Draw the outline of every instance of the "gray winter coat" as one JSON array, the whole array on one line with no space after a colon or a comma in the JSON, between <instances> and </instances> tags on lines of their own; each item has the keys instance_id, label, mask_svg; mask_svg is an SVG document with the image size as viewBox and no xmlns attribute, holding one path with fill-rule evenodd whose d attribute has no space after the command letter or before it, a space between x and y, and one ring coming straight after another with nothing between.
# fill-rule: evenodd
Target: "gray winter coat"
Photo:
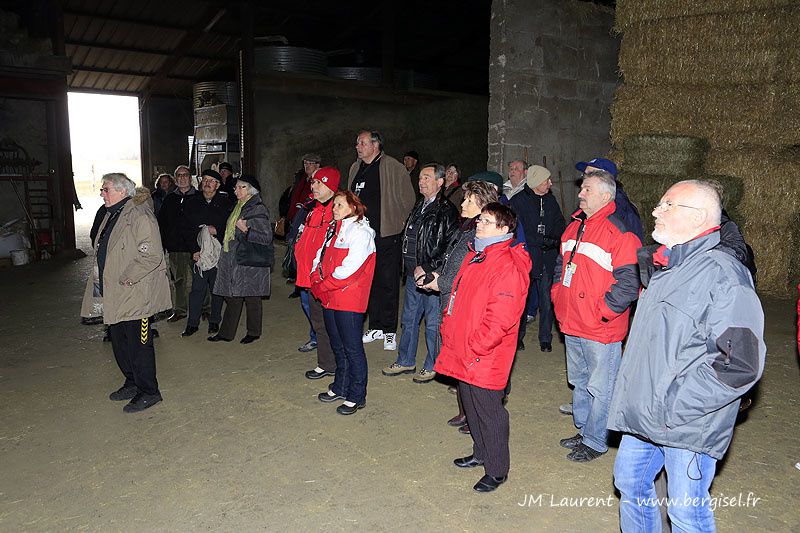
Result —
<instances>
[{"instance_id":1,"label":"gray winter coat","mask_svg":"<svg viewBox=\"0 0 800 533\"><path fill-rule=\"evenodd\" d=\"M236 261L236 251L239 244L239 239L245 239L255 243L268 245L272 244L273 236L268 210L261 200L259 195L253 195L242 208L240 218L247 221L248 231L245 235L237 228L235 232L235 239L228 243L229 249L226 253L223 249L219 259L217 276L213 293L225 297L269 296L271 288L270 281L271 267L258 267L238 265Z\"/></svg>"},{"instance_id":2,"label":"gray winter coat","mask_svg":"<svg viewBox=\"0 0 800 533\"><path fill-rule=\"evenodd\" d=\"M741 397L760 377L763 372L766 350L763 340L763 311L747 269L727 252L711 249L719 244L719 231L671 248L668 266L654 272L639 301L618 375L609 411L608 428L642 437L657 444L700 452L719 460L723 457L730 443Z\"/></svg>"}]
</instances>

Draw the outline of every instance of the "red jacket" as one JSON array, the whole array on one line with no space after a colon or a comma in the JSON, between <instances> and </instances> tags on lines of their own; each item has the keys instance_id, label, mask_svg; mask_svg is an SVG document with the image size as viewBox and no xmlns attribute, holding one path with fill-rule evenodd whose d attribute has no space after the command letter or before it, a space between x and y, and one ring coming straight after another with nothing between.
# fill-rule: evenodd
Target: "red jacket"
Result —
<instances>
[{"instance_id":1,"label":"red jacket","mask_svg":"<svg viewBox=\"0 0 800 533\"><path fill-rule=\"evenodd\" d=\"M326 309L364 313L367 308L370 290L374 273L376 250L374 242L375 235L366 218L356 221L354 217L350 217L336 223L335 233L329 241L324 244L324 257L321 249L315 258L311 275L311 292Z\"/></svg>"},{"instance_id":2,"label":"red jacket","mask_svg":"<svg viewBox=\"0 0 800 533\"><path fill-rule=\"evenodd\" d=\"M505 389L516 350L518 330L529 287L530 257L522 245L512 246L512 240L492 244L484 250L485 254L477 253L471 248L464 259L453 284L453 289L441 326L442 346L434 367L435 371L482 388L497 390Z\"/></svg>"},{"instance_id":3,"label":"red jacket","mask_svg":"<svg viewBox=\"0 0 800 533\"><path fill-rule=\"evenodd\" d=\"M573 220L562 235L560 253L556 264L553 287L551 293L556 317L564 334L583 338L607 344L623 340L627 334L629 322L629 306L638 297L640 286L636 251L641 245L639 238L631 231L627 230L621 219L614 215L615 203L611 202L588 218L581 209L572 214ZM569 260L576 243L581 220L585 220L585 228L573 260L576 267L569 288L563 284Z\"/></svg>"},{"instance_id":4,"label":"red jacket","mask_svg":"<svg viewBox=\"0 0 800 533\"><path fill-rule=\"evenodd\" d=\"M295 256L297 264L296 287L311 288L310 274L315 256L323 244L328 227L333 218L332 211L333 202L331 201L324 205L315 200L314 206L309 212L304 222L301 236L295 245Z\"/></svg>"}]
</instances>

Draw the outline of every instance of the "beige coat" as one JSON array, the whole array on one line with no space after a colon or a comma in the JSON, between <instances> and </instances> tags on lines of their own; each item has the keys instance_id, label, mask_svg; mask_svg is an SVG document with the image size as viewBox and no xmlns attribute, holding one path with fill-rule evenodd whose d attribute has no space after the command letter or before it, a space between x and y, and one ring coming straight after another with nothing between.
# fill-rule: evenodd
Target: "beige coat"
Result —
<instances>
[{"instance_id":1,"label":"beige coat","mask_svg":"<svg viewBox=\"0 0 800 533\"><path fill-rule=\"evenodd\" d=\"M104 323L109 324L146 318L172 307L167 270L158 226L151 207L144 195L138 195L125 204L110 235L103 275L103 311ZM84 310L92 305L95 276L90 276L85 290L83 304ZM108 219L107 214L98 233L98 239ZM134 281L130 287L121 283L127 279Z\"/></svg>"},{"instance_id":2,"label":"beige coat","mask_svg":"<svg viewBox=\"0 0 800 533\"><path fill-rule=\"evenodd\" d=\"M414 206L416 200L415 193L404 165L397 160L383 153L379 164L381 199L380 228L382 237L392 236L403 232L406 219ZM351 166L349 172L348 189L352 188L352 182L359 168L360 160L356 160Z\"/></svg>"}]
</instances>

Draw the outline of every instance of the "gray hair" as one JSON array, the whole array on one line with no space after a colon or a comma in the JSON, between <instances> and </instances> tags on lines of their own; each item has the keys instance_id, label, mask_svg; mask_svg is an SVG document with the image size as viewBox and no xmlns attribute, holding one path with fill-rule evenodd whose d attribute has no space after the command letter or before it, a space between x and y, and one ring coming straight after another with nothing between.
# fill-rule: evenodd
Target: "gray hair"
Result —
<instances>
[{"instance_id":1,"label":"gray hair","mask_svg":"<svg viewBox=\"0 0 800 533\"><path fill-rule=\"evenodd\" d=\"M127 196L131 197L135 195L136 187L135 183L123 173L110 173L103 175L102 182L108 184L113 189L125 192Z\"/></svg>"},{"instance_id":2,"label":"gray hair","mask_svg":"<svg viewBox=\"0 0 800 533\"><path fill-rule=\"evenodd\" d=\"M583 174L584 179L591 177L597 178L600 183L600 188L610 194L612 202L616 197L616 180L612 174L604 170L597 169Z\"/></svg>"},{"instance_id":3,"label":"gray hair","mask_svg":"<svg viewBox=\"0 0 800 533\"><path fill-rule=\"evenodd\" d=\"M696 190L700 200L705 205L703 206L708 212L710 220L714 225L718 225L721 221L722 203L722 196L724 189L721 183L716 180L706 179L698 180L686 180L676 183L676 185L686 185L693 186Z\"/></svg>"},{"instance_id":4,"label":"gray hair","mask_svg":"<svg viewBox=\"0 0 800 533\"><path fill-rule=\"evenodd\" d=\"M240 183L247 185L247 192L249 196L253 196L259 194L259 191L251 184L246 181L237 179L237 184Z\"/></svg>"},{"instance_id":5,"label":"gray hair","mask_svg":"<svg viewBox=\"0 0 800 533\"><path fill-rule=\"evenodd\" d=\"M436 180L444 179L446 171L446 167L442 164L437 162L431 162L423 165L420 169L420 171L426 168L434 168L434 176Z\"/></svg>"},{"instance_id":6,"label":"gray hair","mask_svg":"<svg viewBox=\"0 0 800 533\"><path fill-rule=\"evenodd\" d=\"M377 142L379 146L379 150L382 152L384 150L383 139L380 133L376 130L361 130L358 135L359 136L365 133L369 134L371 142L375 143Z\"/></svg>"}]
</instances>

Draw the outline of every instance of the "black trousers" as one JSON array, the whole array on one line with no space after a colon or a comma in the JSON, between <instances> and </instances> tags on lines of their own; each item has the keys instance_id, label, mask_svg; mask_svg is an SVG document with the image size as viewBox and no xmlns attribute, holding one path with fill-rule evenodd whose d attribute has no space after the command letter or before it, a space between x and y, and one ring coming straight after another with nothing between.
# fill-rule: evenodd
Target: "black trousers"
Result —
<instances>
[{"instance_id":1,"label":"black trousers","mask_svg":"<svg viewBox=\"0 0 800 533\"><path fill-rule=\"evenodd\" d=\"M375 238L376 250L376 264L368 304L369 329L377 329L396 334L398 318L401 259L402 255L401 246L401 235Z\"/></svg>"},{"instance_id":2,"label":"black trousers","mask_svg":"<svg viewBox=\"0 0 800 533\"><path fill-rule=\"evenodd\" d=\"M225 297L226 306L218 335L225 339L233 339L236 334L243 306L247 309L246 326L248 335L257 336L261 336L262 328L262 303L260 295L250 297Z\"/></svg>"},{"instance_id":3,"label":"black trousers","mask_svg":"<svg viewBox=\"0 0 800 533\"><path fill-rule=\"evenodd\" d=\"M201 316L206 298L210 293L211 309L209 323L219 324L221 320L222 308L224 297L212 294L217 274L217 269L216 267L199 274L196 269L192 268L192 279L191 290L189 294L188 317L187 326L199 327Z\"/></svg>"},{"instance_id":4,"label":"black trousers","mask_svg":"<svg viewBox=\"0 0 800 533\"><path fill-rule=\"evenodd\" d=\"M331 372L335 372L337 367L336 362L335 355L332 349L328 332L324 321L323 308L320 302L309 293L309 301L310 319L317 336L317 357L318 361L317 365L324 370Z\"/></svg>"},{"instance_id":5,"label":"black trousers","mask_svg":"<svg viewBox=\"0 0 800 533\"><path fill-rule=\"evenodd\" d=\"M155 355L150 322L149 318L139 320L123 321L109 326L112 347L117 364L125 378L125 387L136 385L140 392L147 394L155 394L159 392L156 376Z\"/></svg>"},{"instance_id":6,"label":"black trousers","mask_svg":"<svg viewBox=\"0 0 800 533\"><path fill-rule=\"evenodd\" d=\"M551 343L553 337L552 332L552 328L554 321L554 315L551 297L551 290L553 282L553 274L549 274L543 264L542 269L537 278L532 273L530 282L529 291L538 291L538 297L539 325L538 338L540 343L544 342ZM527 309L522 314L518 336L518 339L524 339L527 327Z\"/></svg>"},{"instance_id":7,"label":"black trousers","mask_svg":"<svg viewBox=\"0 0 800 533\"><path fill-rule=\"evenodd\" d=\"M459 391L461 400L473 440L473 454L476 459L483 460L486 474L495 477L507 476L510 466L510 459L508 443L509 439L509 414L501 402L504 395L504 390L490 390L459 381Z\"/></svg>"}]
</instances>

